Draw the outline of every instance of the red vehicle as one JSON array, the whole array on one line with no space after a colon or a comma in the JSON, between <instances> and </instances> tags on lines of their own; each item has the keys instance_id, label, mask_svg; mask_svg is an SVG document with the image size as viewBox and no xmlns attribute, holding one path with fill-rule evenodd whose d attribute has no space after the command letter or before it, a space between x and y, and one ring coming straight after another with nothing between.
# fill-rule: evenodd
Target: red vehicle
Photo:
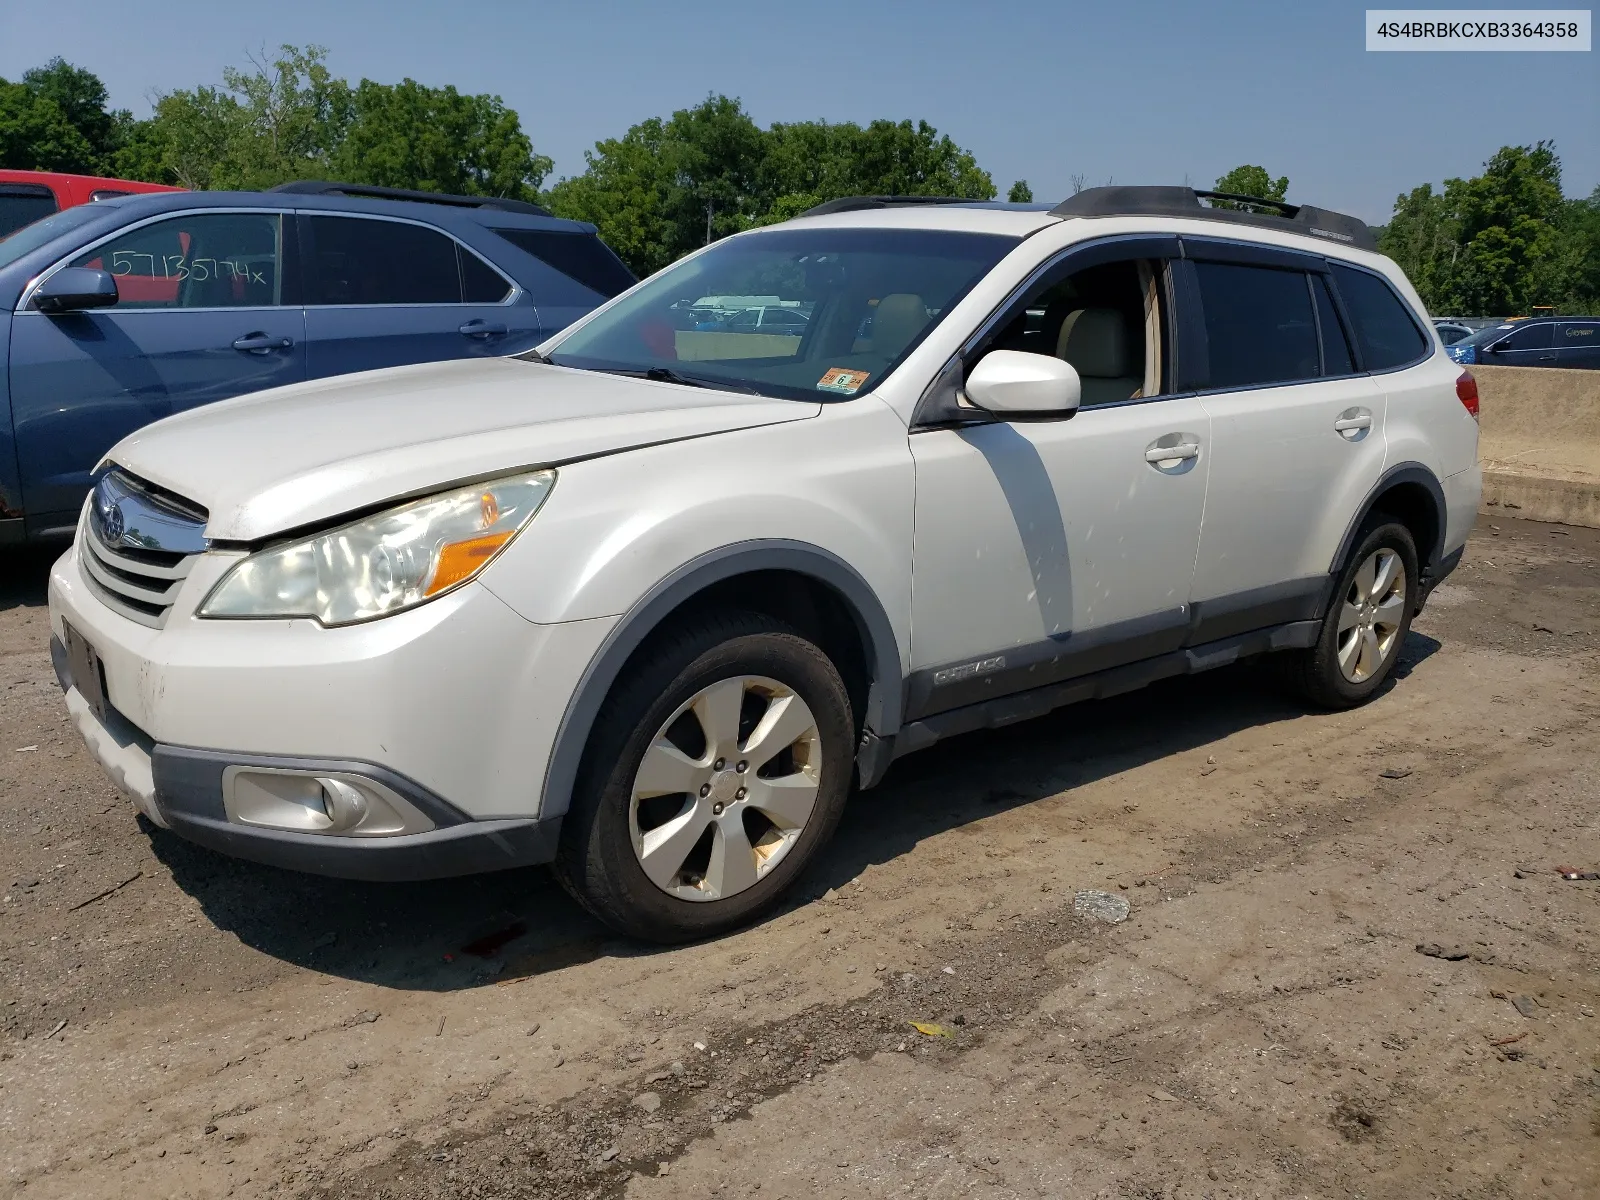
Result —
<instances>
[{"instance_id":1,"label":"red vehicle","mask_svg":"<svg viewBox=\"0 0 1600 1200\"><path fill-rule=\"evenodd\" d=\"M114 197L138 193L180 191L185 189L136 181L71 174L15 170L0 170L0 238L4 238L22 226L66 208Z\"/></svg>"}]
</instances>

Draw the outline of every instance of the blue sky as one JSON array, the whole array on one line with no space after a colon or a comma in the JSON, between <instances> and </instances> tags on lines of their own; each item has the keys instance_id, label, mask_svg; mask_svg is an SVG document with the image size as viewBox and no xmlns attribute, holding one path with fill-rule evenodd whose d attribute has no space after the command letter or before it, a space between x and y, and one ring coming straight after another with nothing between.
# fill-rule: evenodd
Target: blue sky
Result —
<instances>
[{"instance_id":1,"label":"blue sky","mask_svg":"<svg viewBox=\"0 0 1600 1200\"><path fill-rule=\"evenodd\" d=\"M404 77L502 95L560 176L583 170L583 150L637 121L693 104L712 91L738 96L756 120L924 118L974 152L1003 192L1014 178L1027 178L1039 198L1067 195L1075 173L1092 183L1209 183L1231 166L1250 161L1291 178L1290 198L1385 220L1397 193L1421 182L1474 173L1500 145L1553 138L1564 163L1567 194L1586 194L1600 183L1600 64L1595 53L1379 54L1364 51L1363 4L1220 1L1208 4L1138 2L992 4L894 0L629 3L441 3L278 0L268 5L192 0L57 4L12 2L0 8L0 76L10 78L58 53L104 78L115 104L145 115L153 92L220 80L221 67L264 45L322 43L336 74L392 82Z\"/></svg>"}]
</instances>

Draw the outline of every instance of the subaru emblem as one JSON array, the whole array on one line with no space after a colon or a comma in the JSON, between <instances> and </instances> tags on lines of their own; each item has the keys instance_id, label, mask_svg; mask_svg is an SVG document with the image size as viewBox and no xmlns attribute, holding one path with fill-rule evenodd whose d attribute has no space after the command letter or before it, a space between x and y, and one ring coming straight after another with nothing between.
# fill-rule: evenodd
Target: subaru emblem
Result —
<instances>
[{"instance_id":1,"label":"subaru emblem","mask_svg":"<svg viewBox=\"0 0 1600 1200\"><path fill-rule=\"evenodd\" d=\"M102 531L105 538L108 542L117 542L122 538L125 531L125 521L120 503L112 502L106 509L102 518Z\"/></svg>"}]
</instances>

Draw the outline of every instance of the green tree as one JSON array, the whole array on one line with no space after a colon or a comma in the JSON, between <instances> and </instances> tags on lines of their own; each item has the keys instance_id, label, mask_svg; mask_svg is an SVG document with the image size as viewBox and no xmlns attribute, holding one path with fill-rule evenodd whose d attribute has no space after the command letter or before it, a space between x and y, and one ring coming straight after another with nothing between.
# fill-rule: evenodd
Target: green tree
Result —
<instances>
[{"instance_id":1,"label":"green tree","mask_svg":"<svg viewBox=\"0 0 1600 1200\"><path fill-rule=\"evenodd\" d=\"M137 132L126 160L131 169L153 170L166 180L193 189L260 189L286 181L322 175L350 120L350 88L327 70L325 48L284 46L271 64L252 58L253 71L224 67L222 88L205 85L159 95L148 128Z\"/></svg>"},{"instance_id":2,"label":"green tree","mask_svg":"<svg viewBox=\"0 0 1600 1200\"><path fill-rule=\"evenodd\" d=\"M1484 174L1467 181L1447 181L1445 194L1453 200L1462 248L1459 276L1452 281L1463 308L1479 314L1525 312L1532 304L1552 302L1543 292L1554 283L1552 268L1560 261L1560 228L1565 209L1560 184L1561 166L1552 144L1542 141L1531 147L1503 147L1485 165Z\"/></svg>"},{"instance_id":3,"label":"green tree","mask_svg":"<svg viewBox=\"0 0 1600 1200\"><path fill-rule=\"evenodd\" d=\"M134 122L128 110L108 110L108 92L98 76L88 70L73 66L57 55L42 67L32 68L23 74L22 83L36 98L52 102L90 146L95 170L108 170Z\"/></svg>"},{"instance_id":4,"label":"green tree","mask_svg":"<svg viewBox=\"0 0 1600 1200\"><path fill-rule=\"evenodd\" d=\"M71 65L58 56L43 66L27 70L19 83L0 80L0 166L15 169L36 169L98 174L112 169L118 151L135 122L126 110L107 111L107 92L101 80L91 72Z\"/></svg>"},{"instance_id":5,"label":"green tree","mask_svg":"<svg viewBox=\"0 0 1600 1200\"><path fill-rule=\"evenodd\" d=\"M1007 200L1012 203L1031 203L1034 198L1031 188L1026 180L1019 179L1012 184L1007 195Z\"/></svg>"},{"instance_id":6,"label":"green tree","mask_svg":"<svg viewBox=\"0 0 1600 1200\"><path fill-rule=\"evenodd\" d=\"M408 78L394 86L363 79L350 100L348 122L328 164L331 175L343 181L474 195L532 199L552 165L547 157L536 155L516 113L506 107L499 96L462 94L452 86L431 89Z\"/></svg>"},{"instance_id":7,"label":"green tree","mask_svg":"<svg viewBox=\"0 0 1600 1200\"><path fill-rule=\"evenodd\" d=\"M587 154L584 174L558 182L545 198L557 214L595 223L603 238L636 273L648 275L707 242L757 223L765 210L759 178L764 138L736 100L714 95L692 109L680 110L667 119L653 118L632 126L621 138L601 141Z\"/></svg>"},{"instance_id":8,"label":"green tree","mask_svg":"<svg viewBox=\"0 0 1600 1200\"><path fill-rule=\"evenodd\" d=\"M95 161L94 148L55 102L38 96L25 85L0 80L0 168L81 172L93 170Z\"/></svg>"},{"instance_id":9,"label":"green tree","mask_svg":"<svg viewBox=\"0 0 1600 1200\"><path fill-rule=\"evenodd\" d=\"M558 214L595 222L607 242L639 274L649 274L711 240L747 228L788 219L823 201L850 195L954 195L987 199L995 195L994 183L967 152L925 122L873 121L869 126L818 121L776 124L763 132L734 99L714 95L696 107L636 124L621 138L600 142L588 155L585 173L556 183L545 199Z\"/></svg>"},{"instance_id":10,"label":"green tree","mask_svg":"<svg viewBox=\"0 0 1600 1200\"><path fill-rule=\"evenodd\" d=\"M1283 201L1290 183L1287 177L1272 178L1263 166L1245 164L1234 168L1216 180L1213 190L1240 195L1259 197L1266 200ZM1226 201L1213 201L1215 207L1234 209L1248 206Z\"/></svg>"},{"instance_id":11,"label":"green tree","mask_svg":"<svg viewBox=\"0 0 1600 1200\"><path fill-rule=\"evenodd\" d=\"M1445 192L1435 192L1431 184L1426 183L1397 198L1391 219L1378 235L1380 250L1396 261L1406 273L1433 312L1448 312L1454 293L1454 280L1460 268L1460 242L1459 225Z\"/></svg>"}]
</instances>

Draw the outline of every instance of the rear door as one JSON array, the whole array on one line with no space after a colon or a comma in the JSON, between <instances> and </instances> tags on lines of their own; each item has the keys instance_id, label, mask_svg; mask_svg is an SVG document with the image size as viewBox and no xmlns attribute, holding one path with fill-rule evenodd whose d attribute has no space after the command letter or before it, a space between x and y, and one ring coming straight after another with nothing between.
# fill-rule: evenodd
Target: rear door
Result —
<instances>
[{"instance_id":1,"label":"rear door","mask_svg":"<svg viewBox=\"0 0 1600 1200\"><path fill-rule=\"evenodd\" d=\"M141 222L97 241L66 264L108 270L117 280L120 300L111 308L48 316L27 305L14 316L10 350L10 388L24 503L34 528L59 518L71 521L87 490L94 463L118 440L149 422L201 404L305 379L304 318L295 293L293 255L286 250L284 213L252 209L185 213Z\"/></svg>"},{"instance_id":2,"label":"rear door","mask_svg":"<svg viewBox=\"0 0 1600 1200\"><path fill-rule=\"evenodd\" d=\"M1555 365L1563 368L1578 369L1600 369L1600 321L1589 320L1585 321L1562 321L1557 324L1555 337L1557 360Z\"/></svg>"},{"instance_id":3,"label":"rear door","mask_svg":"<svg viewBox=\"0 0 1600 1200\"><path fill-rule=\"evenodd\" d=\"M1213 425L1211 473L1193 591L1196 643L1315 616L1327 578L1329 559L1348 519L1382 474L1385 455L1383 389L1357 369L1350 338L1329 285L1324 259L1234 246L1185 237L1191 318L1201 323L1206 354L1202 399Z\"/></svg>"},{"instance_id":4,"label":"rear door","mask_svg":"<svg viewBox=\"0 0 1600 1200\"><path fill-rule=\"evenodd\" d=\"M437 228L411 220L354 214L300 213L299 222L308 262L306 311L309 373L313 378L393 366L466 357L497 356L530 346L539 338L538 313L509 278L469 248Z\"/></svg>"}]
</instances>

